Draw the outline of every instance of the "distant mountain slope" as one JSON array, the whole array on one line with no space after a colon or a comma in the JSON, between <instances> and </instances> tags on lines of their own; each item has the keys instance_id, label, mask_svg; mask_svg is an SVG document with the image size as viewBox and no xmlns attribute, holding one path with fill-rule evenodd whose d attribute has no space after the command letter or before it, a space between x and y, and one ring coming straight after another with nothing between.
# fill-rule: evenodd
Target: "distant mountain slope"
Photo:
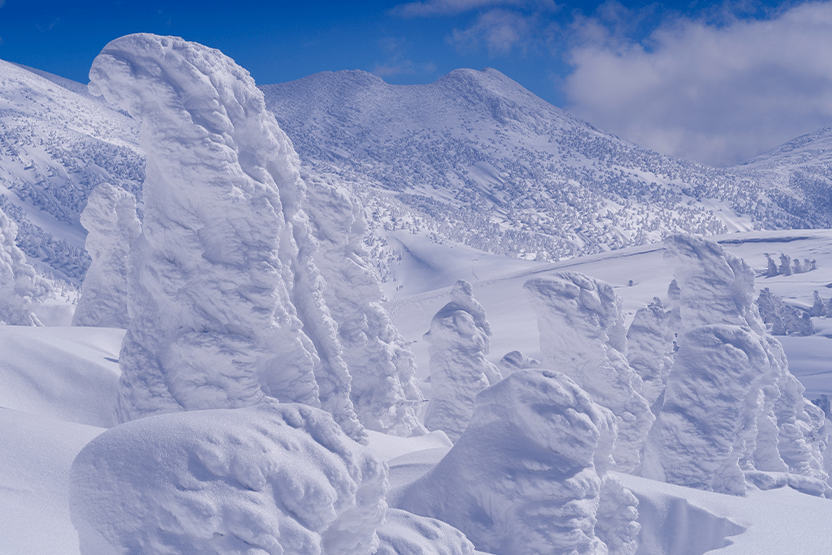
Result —
<instances>
[{"instance_id":1,"label":"distant mountain slope","mask_svg":"<svg viewBox=\"0 0 832 555\"><path fill-rule=\"evenodd\" d=\"M812 195L766 167L717 169L659 154L605 133L549 104L494 69L479 71L460 69L428 85L394 86L362 71L322 73L288 83L263 86L268 107L273 110L310 170L366 180L369 187L388 191L437 233L500 254L561 258L656 241L668 232L685 231L709 234L756 228L814 227L830 225L830 210L819 209Z\"/></svg>"},{"instance_id":2,"label":"distant mountain slope","mask_svg":"<svg viewBox=\"0 0 832 555\"><path fill-rule=\"evenodd\" d=\"M32 263L76 283L82 280L89 260L84 251L85 232L79 223L79 215L91 190L103 180L136 193L144 178L144 159L136 144L137 128L133 120L100 102L73 92L74 86L58 85L53 81L13 64L0 61L0 206L19 226L17 242Z\"/></svg>"},{"instance_id":3,"label":"distant mountain slope","mask_svg":"<svg viewBox=\"0 0 832 555\"><path fill-rule=\"evenodd\" d=\"M658 241L668 233L678 231L712 234L739 230L832 227L831 129L802 137L736 168L718 169L658 154L592 127L544 101L495 70L460 69L428 85L394 86L362 71L322 73L288 83L262 86L267 103L301 155L305 171L346 185L364 202L373 235L370 246L384 277L392 279L389 262L399 256L389 231L420 232L437 242L452 241L501 255L554 260ZM129 117L90 97L84 86L46 73L0 61L0 207L20 225L19 244L35 264L79 284L89 263L83 250L85 232L77 220L91 190L103 180L132 191L140 201L145 159L137 146L137 124Z\"/></svg>"}]
</instances>

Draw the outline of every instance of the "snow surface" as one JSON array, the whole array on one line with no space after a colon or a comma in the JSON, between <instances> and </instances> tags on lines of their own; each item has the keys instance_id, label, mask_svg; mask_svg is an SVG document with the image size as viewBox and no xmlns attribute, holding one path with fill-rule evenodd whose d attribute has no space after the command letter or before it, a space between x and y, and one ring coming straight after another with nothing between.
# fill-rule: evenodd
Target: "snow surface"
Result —
<instances>
[{"instance_id":1,"label":"snow surface","mask_svg":"<svg viewBox=\"0 0 832 555\"><path fill-rule=\"evenodd\" d=\"M312 407L275 401L241 409L220 409L156 415L129 422L106 431L87 444L73 462L70 475L69 508L83 555L103 555L113 553L252 553L312 555L370 555L378 549L376 530L385 517L386 466L367 449L348 438L328 413Z\"/></svg>"}]
</instances>

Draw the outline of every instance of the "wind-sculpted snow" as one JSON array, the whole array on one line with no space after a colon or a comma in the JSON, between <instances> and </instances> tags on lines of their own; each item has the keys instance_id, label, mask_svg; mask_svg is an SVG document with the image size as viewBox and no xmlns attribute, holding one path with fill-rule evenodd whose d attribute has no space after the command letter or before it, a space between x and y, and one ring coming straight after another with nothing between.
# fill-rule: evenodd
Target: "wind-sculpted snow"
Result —
<instances>
[{"instance_id":1,"label":"wind-sculpted snow","mask_svg":"<svg viewBox=\"0 0 832 555\"><path fill-rule=\"evenodd\" d=\"M319 247L314 259L327 284L323 294L338 328L338 336L351 377L350 396L361 423L367 428L400 436L421 435L426 431L417 418L416 411L423 400L415 375L416 368L413 354L381 303L383 296L378 278L363 242L368 230L362 209L346 190L329 184L320 179L313 179L307 185L307 208Z\"/></svg>"},{"instance_id":2,"label":"wind-sculpted snow","mask_svg":"<svg viewBox=\"0 0 832 555\"><path fill-rule=\"evenodd\" d=\"M401 497L400 508L422 515L440 519L463 531L479 550L502 555L541 554L607 554L606 547L595 534L595 521L602 487L599 475L609 467L609 451L615 436L615 419L609 411L594 403L576 383L561 373L545 370L519 370L482 392L476 397L476 407L469 426L450 451L433 469L410 485ZM607 530L627 528L614 525ZM625 512L625 520L634 516Z\"/></svg>"},{"instance_id":3,"label":"wind-sculpted snow","mask_svg":"<svg viewBox=\"0 0 832 555\"><path fill-rule=\"evenodd\" d=\"M27 261L25 254L16 246L17 225L0 209L0 324L34 326L41 325L40 320L32 311L47 298L52 289L51 284L41 277Z\"/></svg>"},{"instance_id":4,"label":"wind-sculpted snow","mask_svg":"<svg viewBox=\"0 0 832 555\"><path fill-rule=\"evenodd\" d=\"M537 316L544 367L554 368L568 375L590 394L595 402L610 409L617 418L618 434L614 454L617 469L631 473L639 468L641 451L654 418L647 401L641 394L642 380L625 359L626 339L620 300L609 284L578 273L569 272L555 275L554 279L546 278L535 278L525 282L524 287L531 295Z\"/></svg>"},{"instance_id":5,"label":"wind-sculpted snow","mask_svg":"<svg viewBox=\"0 0 832 555\"><path fill-rule=\"evenodd\" d=\"M784 303L781 299L772 293L768 288L764 288L759 294L755 304L764 323L771 326L770 331L771 335L797 335L802 336L813 335L815 331L809 313L797 309Z\"/></svg>"},{"instance_id":6,"label":"wind-sculpted snow","mask_svg":"<svg viewBox=\"0 0 832 555\"><path fill-rule=\"evenodd\" d=\"M680 327L686 332L678 337L679 347L668 379L661 410L650 432L644 458L643 476L681 485L740 495L747 492L747 477L760 486L778 481L777 473L791 472L796 478L785 481L805 491L823 494L822 452L825 447L820 430L824 422L821 413L802 397L803 388L789 372L787 360L780 344L768 335L754 303L754 273L747 264L715 243L691 236L674 236L667 239L665 257L673 266L680 289Z\"/></svg>"},{"instance_id":7,"label":"wind-sculpted snow","mask_svg":"<svg viewBox=\"0 0 832 555\"><path fill-rule=\"evenodd\" d=\"M491 331L482 305L473 298L473 289L470 283L460 279L451 292L451 300L432 318L430 331L424 335L430 346L431 396L424 418L425 426L430 430L443 430L454 443L465 430L474 411L475 397L480 391L502 379L499 369L484 357L489 352Z\"/></svg>"},{"instance_id":8,"label":"wind-sculpted snow","mask_svg":"<svg viewBox=\"0 0 832 555\"><path fill-rule=\"evenodd\" d=\"M328 413L303 405L268 402L255 407L158 415L116 426L91 441L74 460L70 475L70 513L79 536L82 555L102 555L114 553L175 553L228 554L371 555L379 545L376 531L386 512L387 466L367 449L347 438Z\"/></svg>"},{"instance_id":9,"label":"wind-sculpted snow","mask_svg":"<svg viewBox=\"0 0 832 555\"><path fill-rule=\"evenodd\" d=\"M439 520L420 516L397 509L388 509L384 523L377 531L380 541L380 546L375 555L474 555L474 546L465 536L462 532Z\"/></svg>"},{"instance_id":10,"label":"wind-sculpted snow","mask_svg":"<svg viewBox=\"0 0 832 555\"><path fill-rule=\"evenodd\" d=\"M88 231L85 248L92 261L84 280L79 301L73 317L73 325L80 326L109 327L127 329L129 322L127 303L128 293L128 275L127 258L131 245L141 232L141 224L136 215L135 197L130 193L103 182L93 190L81 215L81 222Z\"/></svg>"},{"instance_id":11,"label":"wind-sculpted snow","mask_svg":"<svg viewBox=\"0 0 832 555\"><path fill-rule=\"evenodd\" d=\"M129 307L131 320L120 356L122 375L118 408L122 421L157 412L248 406L262 401L265 396L323 407L355 440L366 440L349 401L349 379L322 292L323 282L313 261L315 246L302 205L305 192L291 143L264 107L262 95L247 72L218 51L177 38L139 34L123 37L108 44L92 65L90 90L125 109L140 122L141 144L147 155L146 178L143 185L144 209L143 232L132 245Z\"/></svg>"}]
</instances>

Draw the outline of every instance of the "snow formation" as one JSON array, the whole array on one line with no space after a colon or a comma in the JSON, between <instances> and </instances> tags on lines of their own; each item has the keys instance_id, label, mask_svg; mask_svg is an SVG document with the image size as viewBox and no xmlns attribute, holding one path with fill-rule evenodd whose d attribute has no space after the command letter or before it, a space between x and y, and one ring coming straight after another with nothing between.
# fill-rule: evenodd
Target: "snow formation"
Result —
<instances>
[{"instance_id":1,"label":"snow formation","mask_svg":"<svg viewBox=\"0 0 832 555\"><path fill-rule=\"evenodd\" d=\"M273 554L320 555L371 555L379 546L376 530L384 519L386 507L387 466L365 447L347 438L329 414L308 406L270 401L253 407L176 413L153 416L119 425L94 438L76 457L70 473L70 515L79 536L82 555L129 553Z\"/></svg>"},{"instance_id":2,"label":"snow formation","mask_svg":"<svg viewBox=\"0 0 832 555\"><path fill-rule=\"evenodd\" d=\"M636 471L640 467L642 449L654 417L647 401L641 394L642 380L625 358L627 343L620 300L608 283L574 272L558 273L552 278L535 278L525 282L524 287L532 296L534 308L537 314L543 366L561 371L573 379L592 396L593 401L611 410L616 417L618 432L614 453L616 469L626 472Z\"/></svg>"},{"instance_id":3,"label":"snow formation","mask_svg":"<svg viewBox=\"0 0 832 555\"><path fill-rule=\"evenodd\" d=\"M136 200L131 193L105 182L97 186L90 195L80 218L81 223L88 232L84 247L92 261L83 282L80 298L71 323L76 326L109 327L127 329L129 322L127 302L129 288L127 260L130 246L141 232L141 224L136 215Z\"/></svg>"},{"instance_id":4,"label":"snow formation","mask_svg":"<svg viewBox=\"0 0 832 555\"><path fill-rule=\"evenodd\" d=\"M25 254L18 248L15 242L17 234L17 225L0 209L0 324L34 326L40 326L41 322L32 311L48 297L52 289L51 285L37 273L33 267L27 262Z\"/></svg>"},{"instance_id":5,"label":"snow formation","mask_svg":"<svg viewBox=\"0 0 832 555\"><path fill-rule=\"evenodd\" d=\"M673 363L673 352L674 330L670 329L672 311L665 308L658 297L654 297L653 302L646 307L638 310L627 332L627 358L631 366L642 379L643 384L641 393L650 405L652 411L655 415L659 409L657 405L662 394Z\"/></svg>"},{"instance_id":6,"label":"snow formation","mask_svg":"<svg viewBox=\"0 0 832 555\"><path fill-rule=\"evenodd\" d=\"M460 438L472 416L477 393L503 379L499 369L484 357L489 352L491 331L484 308L473 297L473 288L467 281L459 280L450 292L452 300L436 313L431 322L430 331L423 336L430 346L431 398L426 411L424 421L428 430L443 430L453 442Z\"/></svg>"},{"instance_id":7,"label":"snow formation","mask_svg":"<svg viewBox=\"0 0 832 555\"><path fill-rule=\"evenodd\" d=\"M599 406L572 380L563 374L548 370L519 370L477 395L475 410L467 429L444 458L426 474L408 486L399 501L400 508L418 514L440 519L465 533L479 550L502 555L539 554L599 554L607 552L603 542L595 534L595 522L603 483L600 477L611 465L609 454L615 437L615 418L608 410ZM623 530L626 526L612 525L607 530Z\"/></svg>"},{"instance_id":8,"label":"snow formation","mask_svg":"<svg viewBox=\"0 0 832 555\"><path fill-rule=\"evenodd\" d=\"M759 313L764 323L770 326L770 333L774 335L792 335L807 336L816 333L809 314L785 303L765 287L759 294L756 303Z\"/></svg>"},{"instance_id":9,"label":"snow formation","mask_svg":"<svg viewBox=\"0 0 832 555\"><path fill-rule=\"evenodd\" d=\"M673 267L680 290L680 327L679 348L668 378L661 410L650 432L644 456L643 476L686 486L740 495L747 493L747 478L762 487L772 487L783 480L805 491L822 495L826 476L822 469L821 411L802 398L803 388L790 373L781 345L768 334L753 302L755 274L747 264L715 243L690 236L671 236L666 241L666 258Z\"/></svg>"},{"instance_id":10,"label":"snow formation","mask_svg":"<svg viewBox=\"0 0 832 555\"><path fill-rule=\"evenodd\" d=\"M318 245L315 262L326 282L324 297L338 328L338 338L343 348L342 356L352 377L350 396L359 419L366 428L400 436L420 435L426 432L415 413L423 400L415 375L416 367L413 354L381 303L383 299L380 283L363 242L367 233L367 224L361 207L344 188L335 186L319 178L309 178L307 185L307 209Z\"/></svg>"},{"instance_id":11,"label":"snow formation","mask_svg":"<svg viewBox=\"0 0 832 555\"><path fill-rule=\"evenodd\" d=\"M148 161L143 185L144 215L142 234L134 241L130 255L130 323L120 356L122 375L118 407L122 421L150 414L183 410L242 407L259 403L266 397L324 407L355 440L367 441L349 398L349 376L336 335L337 328L323 300L323 282L313 260L316 246L303 208L305 192L293 146L265 108L262 95L247 72L219 51L177 38L137 33L111 41L95 60L90 72L90 89L140 119L140 142Z\"/></svg>"}]
</instances>

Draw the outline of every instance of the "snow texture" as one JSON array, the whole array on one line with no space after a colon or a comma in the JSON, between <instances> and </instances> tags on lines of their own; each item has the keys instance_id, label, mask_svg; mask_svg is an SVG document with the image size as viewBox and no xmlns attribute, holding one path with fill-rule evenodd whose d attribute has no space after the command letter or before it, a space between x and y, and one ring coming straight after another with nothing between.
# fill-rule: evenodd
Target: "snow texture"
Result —
<instances>
[{"instance_id":1,"label":"snow texture","mask_svg":"<svg viewBox=\"0 0 832 555\"><path fill-rule=\"evenodd\" d=\"M254 407L187 412L152 416L116 426L92 440L76 458L71 468L69 502L72 522L78 532L82 555L101 555L113 553L290 554L301 555L371 555L379 545L376 531L386 511L387 466L367 449L350 440L327 413L308 406L270 401Z\"/></svg>"},{"instance_id":2,"label":"snow texture","mask_svg":"<svg viewBox=\"0 0 832 555\"><path fill-rule=\"evenodd\" d=\"M27 261L25 254L16 246L17 225L0 209L0 324L32 326L38 326L43 325L33 311L37 307L48 297L52 289L51 284L41 277Z\"/></svg>"},{"instance_id":3,"label":"snow texture","mask_svg":"<svg viewBox=\"0 0 832 555\"><path fill-rule=\"evenodd\" d=\"M639 514L638 509L639 501L631 491L626 488L618 477L610 472L602 475L599 505L597 512L595 532L599 539L606 544L610 555L634 555L639 546L639 534L642 526L638 523Z\"/></svg>"},{"instance_id":4,"label":"snow texture","mask_svg":"<svg viewBox=\"0 0 832 555\"><path fill-rule=\"evenodd\" d=\"M136 198L129 192L115 187L106 182L97 186L90 195L79 219L88 233L84 247L91 259L81 290L81 295L71 323L76 326L107 327L126 329L129 323L127 301L129 288L127 259L131 245L141 232L141 224L136 215Z\"/></svg>"},{"instance_id":5,"label":"snow texture","mask_svg":"<svg viewBox=\"0 0 832 555\"><path fill-rule=\"evenodd\" d=\"M823 443L819 431L823 424L822 412L802 398L803 388L789 372L787 360L780 344L769 336L753 302L754 274L747 264L715 243L690 236L672 236L666 240L666 258L673 266L681 292L680 301L681 328L687 330L679 339L680 346L667 382L662 409L649 433L642 476L717 492L744 495L747 490L746 475L760 485L761 472L792 472L801 489L822 493L824 488L818 483L826 478L822 468Z\"/></svg>"},{"instance_id":6,"label":"snow texture","mask_svg":"<svg viewBox=\"0 0 832 555\"><path fill-rule=\"evenodd\" d=\"M535 278L525 282L524 289L530 293L537 316L544 367L554 368L568 375L590 394L595 402L610 409L616 417L618 432L614 453L616 469L626 472L636 472L640 465L641 453L650 427L655 418L646 399L641 394L642 380L625 358L626 338L620 299L608 283L574 272L558 273L552 278Z\"/></svg>"},{"instance_id":7,"label":"snow texture","mask_svg":"<svg viewBox=\"0 0 832 555\"><path fill-rule=\"evenodd\" d=\"M397 509L388 509L384 523L377 531L380 542L379 550L374 555L474 555L474 546L465 536L462 532L439 520L420 516Z\"/></svg>"},{"instance_id":8,"label":"snow texture","mask_svg":"<svg viewBox=\"0 0 832 555\"><path fill-rule=\"evenodd\" d=\"M464 532L479 550L503 555L538 554L599 554L608 552L603 543L595 534L595 520L601 489L600 469L609 466L608 453L615 436L615 419L609 411L599 406L572 380L563 374L548 370L519 370L477 395L474 415L467 429L447 455L430 471L407 487L399 502L400 509L442 520ZM608 531L622 528L614 524Z\"/></svg>"},{"instance_id":9,"label":"snow texture","mask_svg":"<svg viewBox=\"0 0 832 555\"><path fill-rule=\"evenodd\" d=\"M263 97L248 73L219 51L173 37L135 34L111 41L92 64L90 89L140 119L140 142L148 161L143 185L144 215L142 234L133 243L130 256L130 323L120 357L122 376L118 407L122 421L150 414L184 410L251 406L266 397L324 407L355 440L367 441L349 400L349 377L322 293L324 284L313 261L315 246L302 205L305 193L294 148L264 106Z\"/></svg>"},{"instance_id":10,"label":"snow texture","mask_svg":"<svg viewBox=\"0 0 832 555\"><path fill-rule=\"evenodd\" d=\"M430 331L423 336L429 344L432 395L425 414L424 422L428 430L443 430L454 443L463 434L474 411L474 401L477 393L503 379L499 369L484 357L489 352L491 331L484 308L473 297L473 288L467 281L459 280L451 291L451 301L436 313L431 322Z\"/></svg>"},{"instance_id":11,"label":"snow texture","mask_svg":"<svg viewBox=\"0 0 832 555\"><path fill-rule=\"evenodd\" d=\"M320 244L314 260L327 284L323 295L338 327L338 338L343 348L343 356L352 378L350 396L359 419L366 428L400 436L423 435L426 431L417 418L417 410L424 400L415 377L416 367L413 354L382 305L383 295L378 277L363 242L367 234L367 224L361 207L346 189L331 185L318 177L307 182L307 208L315 237Z\"/></svg>"},{"instance_id":12,"label":"snow texture","mask_svg":"<svg viewBox=\"0 0 832 555\"><path fill-rule=\"evenodd\" d=\"M508 373L521 369L534 368L539 368L541 365L540 361L529 357L519 351L511 351L502 357L497 366Z\"/></svg>"}]
</instances>

